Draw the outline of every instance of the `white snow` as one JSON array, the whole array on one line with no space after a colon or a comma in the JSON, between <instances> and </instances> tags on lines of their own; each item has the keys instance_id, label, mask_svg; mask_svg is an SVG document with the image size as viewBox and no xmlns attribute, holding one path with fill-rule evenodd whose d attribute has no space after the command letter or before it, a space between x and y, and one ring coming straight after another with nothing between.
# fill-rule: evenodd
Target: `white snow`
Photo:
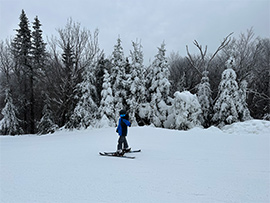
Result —
<instances>
[{"instance_id":1,"label":"white snow","mask_svg":"<svg viewBox=\"0 0 270 203\"><path fill-rule=\"evenodd\" d=\"M221 130L215 127L211 127L207 129L195 128L188 131L181 131L147 127L133 127L129 129L128 141L133 149L142 149L141 153L127 154L136 156L136 159L132 160L113 157L105 157L99 156L98 151L115 151L118 137L115 132L115 128L109 128L67 131L59 131L51 135L38 136L34 135L20 136L0 136L0 189L0 202L5 203L52 203L56 202L75 203L94 202L123 203L132 202L136 203L145 202L149 203L164 202L198 203L221 202L239 202L250 203L269 202L270 180L269 152L270 148L270 121L252 120L227 126Z\"/></svg>"}]
</instances>

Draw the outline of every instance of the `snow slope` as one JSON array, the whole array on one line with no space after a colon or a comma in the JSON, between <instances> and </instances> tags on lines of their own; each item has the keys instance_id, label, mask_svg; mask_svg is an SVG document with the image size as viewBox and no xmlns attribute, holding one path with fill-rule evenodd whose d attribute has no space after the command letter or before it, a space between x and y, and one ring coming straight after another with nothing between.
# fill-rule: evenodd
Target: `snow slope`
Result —
<instances>
[{"instance_id":1,"label":"snow slope","mask_svg":"<svg viewBox=\"0 0 270 203\"><path fill-rule=\"evenodd\" d=\"M137 158L133 160L111 157L103 157L98 155L98 151L111 151L116 148L117 136L114 128L94 129L79 131L60 131L52 135L38 136L0 136L0 143L0 189L0 203L30 203L34 202L43 203L65 202L63 203L104 202L112 203L131 202L137 203L144 202L185 202L189 203L206 202L240 202L249 203L269 202L270 180L269 152L270 148L270 121L253 120L242 123L237 123L230 126L225 126L222 130L212 127L205 129L195 128L188 131L180 131L154 128L150 127L133 127L129 129L128 140L133 149L141 148L143 152L134 154Z\"/></svg>"}]
</instances>

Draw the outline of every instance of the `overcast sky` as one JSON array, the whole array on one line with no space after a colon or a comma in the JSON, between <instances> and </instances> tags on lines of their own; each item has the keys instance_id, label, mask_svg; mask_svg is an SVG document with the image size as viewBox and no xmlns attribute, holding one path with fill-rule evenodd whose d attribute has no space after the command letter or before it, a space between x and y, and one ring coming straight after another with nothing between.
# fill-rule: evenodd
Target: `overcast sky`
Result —
<instances>
[{"instance_id":1,"label":"overcast sky","mask_svg":"<svg viewBox=\"0 0 270 203\"><path fill-rule=\"evenodd\" d=\"M0 39L5 39L16 34L14 29L18 29L19 17L23 8L30 22L33 22L35 16L38 16L42 24L44 39L48 36L54 35L57 36L56 28L63 28L70 16L76 22L81 23L81 26L93 31L98 28L100 32L99 37L100 48L104 49L106 56L111 55L118 36L122 39L125 55L128 56L131 48L131 41L141 40L146 61L153 59L157 52L157 49L164 39L166 46L168 56L172 51L179 52L181 56L186 56L186 45L190 46L190 52L194 53L198 52L192 43L195 39L204 46L208 45L209 52L213 53L225 36L234 31L233 37L238 37L240 33L246 33L247 29L253 28L256 36L264 37L269 37L270 29L270 0L56 0L55 0L0 0Z\"/></svg>"}]
</instances>

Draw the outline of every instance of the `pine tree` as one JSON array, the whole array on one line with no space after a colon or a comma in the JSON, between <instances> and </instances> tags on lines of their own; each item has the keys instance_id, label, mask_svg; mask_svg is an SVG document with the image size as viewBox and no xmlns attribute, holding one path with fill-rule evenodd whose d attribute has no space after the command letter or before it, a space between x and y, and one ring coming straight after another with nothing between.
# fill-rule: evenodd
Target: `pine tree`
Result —
<instances>
[{"instance_id":1,"label":"pine tree","mask_svg":"<svg viewBox=\"0 0 270 203\"><path fill-rule=\"evenodd\" d=\"M212 109L212 105L211 90L207 71L204 71L203 74L201 81L201 82L198 86L198 91L197 93L199 102L201 106L202 114L201 121L203 126L205 127L209 127L211 124Z\"/></svg>"},{"instance_id":2,"label":"pine tree","mask_svg":"<svg viewBox=\"0 0 270 203\"><path fill-rule=\"evenodd\" d=\"M32 52L33 65L37 76L43 76L44 72L46 56L46 44L43 39L42 36L41 24L37 16L36 16L33 23L32 42Z\"/></svg>"},{"instance_id":3,"label":"pine tree","mask_svg":"<svg viewBox=\"0 0 270 203\"><path fill-rule=\"evenodd\" d=\"M152 82L152 80L154 77L155 76L153 68L152 69L152 64L151 64L147 66L145 70L144 76L145 78L145 82L146 96L146 100L149 104L151 101L151 96L152 92L150 88L151 88Z\"/></svg>"},{"instance_id":4,"label":"pine tree","mask_svg":"<svg viewBox=\"0 0 270 203\"><path fill-rule=\"evenodd\" d=\"M132 42L133 47L133 51L131 51L131 60L132 58L131 67L131 73L128 81L129 85L130 92L128 100L130 119L133 124L133 125L137 125L136 117L138 117L140 104L146 102L145 95L145 86L144 71L143 58L142 45L138 43Z\"/></svg>"},{"instance_id":5,"label":"pine tree","mask_svg":"<svg viewBox=\"0 0 270 203\"><path fill-rule=\"evenodd\" d=\"M79 92L80 95L79 100L69 121L66 127L69 128L78 128L76 129L86 128L90 126L91 125L95 125L95 123L97 116L97 106L93 98L96 98L97 94L96 93L96 89L94 85L94 80L93 71L96 66L96 62L94 60L91 65L84 70L83 75L83 80L82 82L78 84L77 88Z\"/></svg>"},{"instance_id":6,"label":"pine tree","mask_svg":"<svg viewBox=\"0 0 270 203\"><path fill-rule=\"evenodd\" d=\"M38 112L42 112L43 107L44 103L43 101L41 92L45 91L46 86L44 86L45 80L45 76L46 56L47 58L46 49L46 43L44 43L42 36L41 24L37 16L36 16L33 23L32 42L32 47L31 51L32 59L32 76L31 80L32 85L31 96L31 106L32 112L35 112L35 115L31 115L34 117L34 120L38 120L41 118L41 114Z\"/></svg>"},{"instance_id":7,"label":"pine tree","mask_svg":"<svg viewBox=\"0 0 270 203\"><path fill-rule=\"evenodd\" d=\"M114 119L115 119L114 111L114 107L113 102L114 104L114 99L112 94L112 90L110 80L110 76L107 70L105 70L105 73L102 87L103 87L101 94L101 100L99 108L99 113L101 118L99 123L99 127L103 127L108 126L112 127L116 124Z\"/></svg>"},{"instance_id":8,"label":"pine tree","mask_svg":"<svg viewBox=\"0 0 270 203\"><path fill-rule=\"evenodd\" d=\"M7 135L12 135L21 134L22 132L22 130L20 126L19 120L16 115L17 110L13 103L13 100L9 89L6 89L5 107L3 108L1 112L3 116L2 120L0 122L0 134Z\"/></svg>"},{"instance_id":9,"label":"pine tree","mask_svg":"<svg viewBox=\"0 0 270 203\"><path fill-rule=\"evenodd\" d=\"M12 43L12 53L14 58L15 64L14 71L17 78L17 82L18 82L17 86L18 90L14 92L19 94L15 96L18 100L18 107L19 114L23 121L23 130L27 133L34 133L34 129L33 104L33 97L32 93L33 87L33 70L31 62L31 32L29 26L29 21L23 9L20 18L19 29L16 29L17 33Z\"/></svg>"},{"instance_id":10,"label":"pine tree","mask_svg":"<svg viewBox=\"0 0 270 203\"><path fill-rule=\"evenodd\" d=\"M199 119L201 112L201 107L198 100L197 96L192 94L191 93L187 91L181 92L181 94L179 91L175 92L174 97L171 108L169 109L170 113L167 120L166 119L165 126L168 128L176 129L181 130L187 130L192 128L201 124Z\"/></svg>"},{"instance_id":11,"label":"pine tree","mask_svg":"<svg viewBox=\"0 0 270 203\"><path fill-rule=\"evenodd\" d=\"M222 74L222 78L220 83L219 86L219 94L214 106L214 111L213 122L219 126L223 126L227 124L230 124L234 122L239 121L238 109L239 97L238 85L236 81L236 75L235 71L231 68L227 68L229 69L224 70Z\"/></svg>"},{"instance_id":12,"label":"pine tree","mask_svg":"<svg viewBox=\"0 0 270 203\"><path fill-rule=\"evenodd\" d=\"M162 43L161 47L159 48L158 49L158 54L156 55L152 65L153 72L153 76L154 76L151 81L151 85L150 89L152 93L151 96L151 100L150 104L152 109L151 118L151 122L157 127L161 127L163 126L163 122L166 120L167 116L167 111L168 107L167 106L170 89L170 83L168 79L169 77L169 72L167 59L165 55L166 50L165 49L165 43Z\"/></svg>"},{"instance_id":13,"label":"pine tree","mask_svg":"<svg viewBox=\"0 0 270 203\"><path fill-rule=\"evenodd\" d=\"M104 77L106 67L105 63L106 65L106 60L104 58L104 53L98 61L97 68L96 66L95 73L95 85L97 93L97 95L96 102L99 107L101 100L101 94L102 88Z\"/></svg>"},{"instance_id":14,"label":"pine tree","mask_svg":"<svg viewBox=\"0 0 270 203\"><path fill-rule=\"evenodd\" d=\"M118 117L118 113L121 109L126 108L126 95L127 97L126 90L126 84L127 86L126 79L126 70L125 72L126 61L125 59L120 37L117 39L117 43L114 47L114 50L112 54L112 66L111 79L113 90L114 101L115 111L115 121L117 121Z\"/></svg>"},{"instance_id":15,"label":"pine tree","mask_svg":"<svg viewBox=\"0 0 270 203\"><path fill-rule=\"evenodd\" d=\"M74 95L76 83L75 85L74 82L74 74L73 76L74 68L74 63L75 63L74 59L74 55L73 48L70 44L71 43L67 43L65 48L64 49L64 53L62 54L63 68L63 73L61 80L62 83L60 87L61 87L62 91L59 93L63 94L61 96L61 100L62 102L60 108L61 115L60 116L60 126L63 126L70 121L70 118L74 110L75 106L75 93Z\"/></svg>"},{"instance_id":16,"label":"pine tree","mask_svg":"<svg viewBox=\"0 0 270 203\"><path fill-rule=\"evenodd\" d=\"M31 31L29 27L29 21L23 9L20 17L19 29L15 30L17 31L17 33L12 43L12 50L14 57L16 60L16 62L22 66L21 68L23 72L27 72L27 68L29 68L31 60L30 54L31 50Z\"/></svg>"},{"instance_id":17,"label":"pine tree","mask_svg":"<svg viewBox=\"0 0 270 203\"><path fill-rule=\"evenodd\" d=\"M222 79L219 85L219 93L218 98L214 106L214 112L213 121L220 126L233 123L239 121L243 121L251 119L250 113L247 107L246 98L246 91L247 85L246 81L242 81L239 89L236 79L236 74L233 69L235 66L235 59L231 56L226 62L227 69L222 73Z\"/></svg>"},{"instance_id":18,"label":"pine tree","mask_svg":"<svg viewBox=\"0 0 270 203\"><path fill-rule=\"evenodd\" d=\"M43 115L39 122L37 127L38 129L38 133L41 134L54 133L58 128L58 126L55 122L53 118L53 113L50 106L49 97L47 96L46 95L45 104L43 108L42 115Z\"/></svg>"},{"instance_id":19,"label":"pine tree","mask_svg":"<svg viewBox=\"0 0 270 203\"><path fill-rule=\"evenodd\" d=\"M237 108L239 113L239 117L240 121L244 121L252 119L251 115L250 117L250 112L248 108L246 100L247 96L247 84L246 80L244 80L240 83L239 94L239 102Z\"/></svg>"}]
</instances>

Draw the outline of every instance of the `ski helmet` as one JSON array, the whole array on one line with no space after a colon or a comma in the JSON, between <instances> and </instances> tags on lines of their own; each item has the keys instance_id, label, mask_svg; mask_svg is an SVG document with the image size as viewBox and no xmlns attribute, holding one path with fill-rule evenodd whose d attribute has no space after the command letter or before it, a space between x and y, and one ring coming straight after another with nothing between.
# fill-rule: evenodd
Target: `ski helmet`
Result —
<instances>
[{"instance_id":1,"label":"ski helmet","mask_svg":"<svg viewBox=\"0 0 270 203\"><path fill-rule=\"evenodd\" d=\"M126 110L122 109L119 113L121 115L126 115L127 111L126 113Z\"/></svg>"}]
</instances>

